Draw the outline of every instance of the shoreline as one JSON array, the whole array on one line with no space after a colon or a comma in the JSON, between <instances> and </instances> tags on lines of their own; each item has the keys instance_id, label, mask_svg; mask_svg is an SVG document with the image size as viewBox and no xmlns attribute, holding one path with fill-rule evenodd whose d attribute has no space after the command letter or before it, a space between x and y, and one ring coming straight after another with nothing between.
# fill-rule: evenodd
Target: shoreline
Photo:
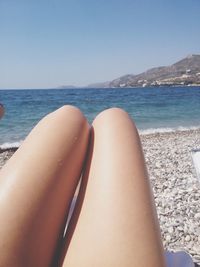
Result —
<instances>
[{"instance_id":1,"label":"shoreline","mask_svg":"<svg viewBox=\"0 0 200 267\"><path fill-rule=\"evenodd\" d=\"M172 251L183 250L187 252L192 256L194 261L200 264L200 183L197 179L191 156L191 150L200 148L200 129L196 129L194 130L190 130L167 132L160 132L148 134L140 134L142 144L150 179L154 194L164 247L166 249ZM10 149L0 150L0 169L14 152L16 148Z\"/></svg>"},{"instance_id":2,"label":"shoreline","mask_svg":"<svg viewBox=\"0 0 200 267\"><path fill-rule=\"evenodd\" d=\"M158 135L178 134L192 132L200 131L200 124L199 126L183 127L183 126L171 128L165 127L167 128L156 128L140 129L138 130L141 140L143 137L152 137L152 138ZM7 151L10 152L15 152L20 146L20 144L24 141L22 140L20 141L11 143L7 142L0 144L0 154Z\"/></svg>"}]
</instances>

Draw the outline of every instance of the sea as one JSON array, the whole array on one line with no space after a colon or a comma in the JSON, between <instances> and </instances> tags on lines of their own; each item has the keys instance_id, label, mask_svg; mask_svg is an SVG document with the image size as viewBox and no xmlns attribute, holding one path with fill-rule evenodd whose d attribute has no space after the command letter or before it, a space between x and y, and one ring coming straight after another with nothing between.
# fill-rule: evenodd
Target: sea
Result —
<instances>
[{"instance_id":1,"label":"sea","mask_svg":"<svg viewBox=\"0 0 200 267\"><path fill-rule=\"evenodd\" d=\"M196 129L200 128L200 87L190 87L156 87L134 88L110 88L94 89L90 88L72 89L46 89L0 90L0 102L5 106L5 115L0 121L0 148L2 149L19 146L26 136L42 117L62 106L68 104L76 106L81 109L91 124L97 114L102 111L111 107L120 107L127 111L134 120L141 134L147 134L161 132L181 131L191 129Z\"/></svg>"}]
</instances>

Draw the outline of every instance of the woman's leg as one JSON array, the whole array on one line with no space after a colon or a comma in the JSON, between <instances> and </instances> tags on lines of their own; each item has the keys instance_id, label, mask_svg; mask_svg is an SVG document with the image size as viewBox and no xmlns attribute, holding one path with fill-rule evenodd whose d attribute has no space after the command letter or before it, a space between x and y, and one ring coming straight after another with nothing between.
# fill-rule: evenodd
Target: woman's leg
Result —
<instances>
[{"instance_id":1,"label":"woman's leg","mask_svg":"<svg viewBox=\"0 0 200 267\"><path fill-rule=\"evenodd\" d=\"M67 233L65 250L62 257L64 267L164 267L163 249L152 194L144 161L143 154L138 134L135 125L127 114L123 111L119 109L110 109L100 114L95 120L93 124L93 135L86 170L81 189L77 206Z\"/></svg>"},{"instance_id":2,"label":"woman's leg","mask_svg":"<svg viewBox=\"0 0 200 267\"><path fill-rule=\"evenodd\" d=\"M0 176L0 267L49 267L53 259L56 248L63 231L64 224L70 203L79 179L88 144L89 130L89 126L85 118L79 110L70 106L65 106L43 118L29 135L18 150L8 162L1 171Z\"/></svg>"}]
</instances>

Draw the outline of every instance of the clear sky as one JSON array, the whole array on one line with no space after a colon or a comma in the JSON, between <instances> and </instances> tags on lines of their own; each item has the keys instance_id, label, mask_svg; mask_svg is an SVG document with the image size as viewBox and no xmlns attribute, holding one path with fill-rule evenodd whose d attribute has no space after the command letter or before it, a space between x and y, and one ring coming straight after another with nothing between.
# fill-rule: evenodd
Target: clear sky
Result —
<instances>
[{"instance_id":1,"label":"clear sky","mask_svg":"<svg viewBox=\"0 0 200 267\"><path fill-rule=\"evenodd\" d=\"M0 0L0 88L50 88L62 85L80 85L111 80L125 74L137 74L149 68L162 65L170 65L190 54L200 54L200 0Z\"/></svg>"}]
</instances>

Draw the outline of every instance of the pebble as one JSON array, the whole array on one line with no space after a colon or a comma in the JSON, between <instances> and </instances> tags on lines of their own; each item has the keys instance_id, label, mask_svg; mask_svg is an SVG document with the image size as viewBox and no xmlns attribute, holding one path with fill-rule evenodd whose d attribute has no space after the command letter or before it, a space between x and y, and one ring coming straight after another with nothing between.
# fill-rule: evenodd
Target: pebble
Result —
<instances>
[{"instance_id":1,"label":"pebble","mask_svg":"<svg viewBox=\"0 0 200 267\"><path fill-rule=\"evenodd\" d=\"M194 216L195 219L200 219L200 213L196 213Z\"/></svg>"},{"instance_id":2,"label":"pebble","mask_svg":"<svg viewBox=\"0 0 200 267\"><path fill-rule=\"evenodd\" d=\"M172 234L174 232L174 228L173 227L169 227L168 229L168 233Z\"/></svg>"},{"instance_id":3,"label":"pebble","mask_svg":"<svg viewBox=\"0 0 200 267\"><path fill-rule=\"evenodd\" d=\"M185 238L185 241L188 242L192 239L191 238L188 234Z\"/></svg>"}]
</instances>

